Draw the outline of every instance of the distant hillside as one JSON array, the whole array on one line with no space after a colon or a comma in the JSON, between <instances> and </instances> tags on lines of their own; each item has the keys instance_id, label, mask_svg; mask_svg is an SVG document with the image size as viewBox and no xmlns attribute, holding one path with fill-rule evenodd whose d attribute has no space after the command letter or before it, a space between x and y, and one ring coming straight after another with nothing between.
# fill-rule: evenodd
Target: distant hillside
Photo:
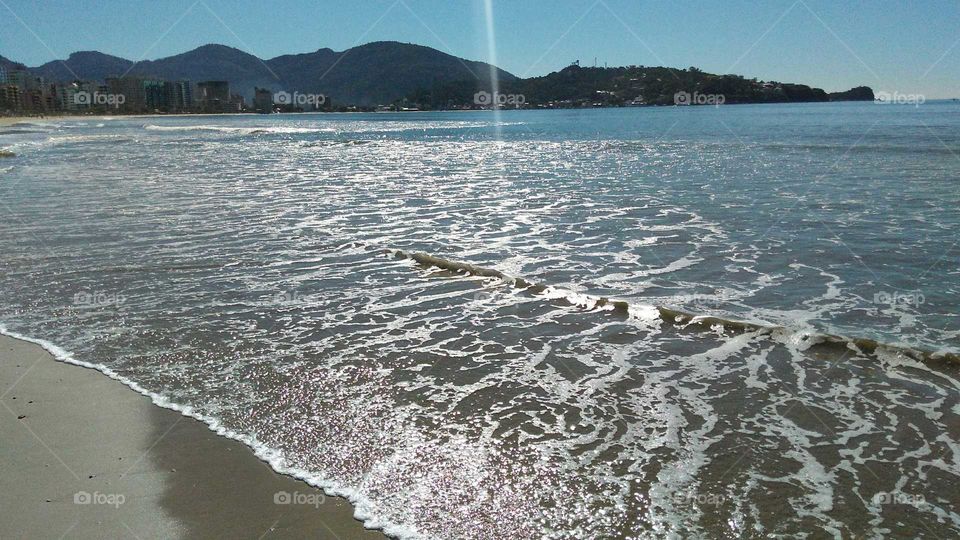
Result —
<instances>
[{"instance_id":1,"label":"distant hillside","mask_svg":"<svg viewBox=\"0 0 960 540\"><path fill-rule=\"evenodd\" d=\"M24 65L13 61L6 58L0 55L0 66L7 70L26 69Z\"/></svg>"},{"instance_id":2,"label":"distant hillside","mask_svg":"<svg viewBox=\"0 0 960 540\"><path fill-rule=\"evenodd\" d=\"M674 105L677 92L706 95L722 95L726 104L748 103L805 102L828 101L828 94L822 90L799 84L760 81L736 75L719 75L707 73L693 67L686 69L635 66L619 68L583 68L574 65L546 76L525 80L515 90L525 94L528 101L538 102L568 99L590 100L615 104L633 101L654 105Z\"/></svg>"},{"instance_id":3,"label":"distant hillside","mask_svg":"<svg viewBox=\"0 0 960 540\"><path fill-rule=\"evenodd\" d=\"M325 49L309 54L281 56L267 61L268 66L283 77L291 88L330 94L336 102L362 105L372 105L390 103L424 87L455 81L471 81L481 86L489 87L491 65L485 63L466 60L423 46L390 42L377 42L359 46L340 53ZM497 67L499 80L510 82L518 79L513 75Z\"/></svg>"},{"instance_id":4,"label":"distant hillside","mask_svg":"<svg viewBox=\"0 0 960 540\"><path fill-rule=\"evenodd\" d=\"M82 51L73 53L65 60L56 60L31 69L33 73L53 82L68 82L78 78L85 80L96 80L100 81L110 76L118 76L124 74L133 63L132 61L94 51Z\"/></svg>"},{"instance_id":5,"label":"distant hillside","mask_svg":"<svg viewBox=\"0 0 960 540\"><path fill-rule=\"evenodd\" d=\"M75 79L98 80L127 73L131 76L162 78L168 80L188 79L196 82L206 80L225 80L230 82L232 91L251 98L255 86L280 91L324 94L338 104L374 105L393 102L422 87L458 80L472 80L489 87L490 64L465 60L428 47L394 42L377 42L359 46L339 53L325 48L312 53L281 56L267 61L237 49L221 45L206 45L185 53L161 59L136 63L128 60L96 52L80 52L72 54L66 61L53 61L30 70L37 75L55 82L67 82ZM517 77L498 69L501 80L512 81Z\"/></svg>"},{"instance_id":6,"label":"distant hillside","mask_svg":"<svg viewBox=\"0 0 960 540\"><path fill-rule=\"evenodd\" d=\"M725 104L750 103L814 102L849 99L860 96L864 91L858 88L848 93L838 93L832 98L824 90L799 84L747 79L738 75L719 75L707 73L695 68L682 69L638 66L607 68L595 68L572 65L562 70L540 77L511 81L502 85L501 93L523 95L527 106L550 104L565 106L674 105L677 93L685 92L692 96L721 96ZM419 91L407 97L413 101L427 104L433 109L473 103L473 92L490 90L465 81L458 81Z\"/></svg>"},{"instance_id":7,"label":"distant hillside","mask_svg":"<svg viewBox=\"0 0 960 540\"><path fill-rule=\"evenodd\" d=\"M875 101L875 95L872 89L868 87L862 86L843 92L830 93L829 97L831 101Z\"/></svg>"},{"instance_id":8,"label":"distant hillside","mask_svg":"<svg viewBox=\"0 0 960 540\"><path fill-rule=\"evenodd\" d=\"M252 96L254 86L272 86L279 90L280 83L276 77L260 58L235 48L210 44L181 54L152 61L144 61L136 64L131 71L131 75L164 79L170 81L185 79L196 82L208 80L225 80L230 82L234 93Z\"/></svg>"}]
</instances>

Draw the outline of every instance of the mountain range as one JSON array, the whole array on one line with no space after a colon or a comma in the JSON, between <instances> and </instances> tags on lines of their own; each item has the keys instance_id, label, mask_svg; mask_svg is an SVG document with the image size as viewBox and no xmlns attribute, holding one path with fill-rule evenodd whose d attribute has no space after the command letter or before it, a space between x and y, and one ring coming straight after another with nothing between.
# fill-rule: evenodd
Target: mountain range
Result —
<instances>
[{"instance_id":1,"label":"mountain range","mask_svg":"<svg viewBox=\"0 0 960 540\"><path fill-rule=\"evenodd\" d=\"M93 51L74 52L68 58L29 68L0 56L0 65L9 69L25 69L52 82L68 82L79 79L101 81L109 77L124 76L194 81L223 80L230 82L232 92L252 98L255 86L277 91L323 94L334 104L368 106L393 103L405 99L430 108L468 107L473 105L475 91L492 91L491 73L496 71L501 91L524 95L528 104L570 104L574 106L616 106L628 104L672 105L677 92L724 95L727 103L788 102L844 100L873 100L873 91L865 87L833 94L801 84L764 82L735 75L713 75L692 67L687 69L636 66L605 68L582 68L577 64L541 77L523 79L483 62L467 60L425 46L395 42L373 42L339 52L326 48L310 53L285 55L266 60L229 46L211 44L177 55L155 60L135 61Z\"/></svg>"},{"instance_id":2,"label":"mountain range","mask_svg":"<svg viewBox=\"0 0 960 540\"><path fill-rule=\"evenodd\" d=\"M195 82L207 80L227 80L235 93L251 97L255 86L280 91L325 94L336 102L368 106L392 102L428 85L473 79L483 86L489 86L491 65L481 62L465 60L425 46L393 42L374 42L339 52L326 48L310 53L281 56L265 60L235 48L211 44L177 55L150 61L134 61L94 51L73 52L66 60L55 60L29 70L53 82L66 82L76 80L102 80L108 77L124 75L175 80L187 79ZM496 68L501 81L514 81L516 76Z\"/></svg>"}]
</instances>

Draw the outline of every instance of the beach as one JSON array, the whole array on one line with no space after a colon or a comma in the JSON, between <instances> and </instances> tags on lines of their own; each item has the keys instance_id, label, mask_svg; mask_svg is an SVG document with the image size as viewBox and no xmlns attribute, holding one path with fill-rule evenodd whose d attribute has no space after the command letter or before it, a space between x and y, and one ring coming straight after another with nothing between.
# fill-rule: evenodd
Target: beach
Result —
<instances>
[{"instance_id":1,"label":"beach","mask_svg":"<svg viewBox=\"0 0 960 540\"><path fill-rule=\"evenodd\" d=\"M252 113L225 113L209 115L190 113L165 113L163 114L137 114L105 115L101 114L93 115L73 115L65 114L61 115L29 116L0 116L0 127L10 126L20 123L51 122L62 122L66 121L77 122L123 118L165 118L198 117L208 116L219 117L252 116ZM310 113L300 113L303 114L312 114Z\"/></svg>"},{"instance_id":2,"label":"beach","mask_svg":"<svg viewBox=\"0 0 960 540\"><path fill-rule=\"evenodd\" d=\"M71 116L57 116L35 117L18 117L16 116L12 117L0 116L0 127L9 126L24 122L30 122L47 121L55 119L77 120L89 117Z\"/></svg>"},{"instance_id":3,"label":"beach","mask_svg":"<svg viewBox=\"0 0 960 540\"><path fill-rule=\"evenodd\" d=\"M200 422L155 405L147 398L96 371L59 362L38 345L0 335L0 440L4 441L0 462L4 473L0 482L0 504L4 517L0 522L0 538L272 538L385 538L379 532L367 530L353 516L353 509L347 500L330 497L300 481L274 472L241 443L217 435Z\"/></svg>"}]
</instances>

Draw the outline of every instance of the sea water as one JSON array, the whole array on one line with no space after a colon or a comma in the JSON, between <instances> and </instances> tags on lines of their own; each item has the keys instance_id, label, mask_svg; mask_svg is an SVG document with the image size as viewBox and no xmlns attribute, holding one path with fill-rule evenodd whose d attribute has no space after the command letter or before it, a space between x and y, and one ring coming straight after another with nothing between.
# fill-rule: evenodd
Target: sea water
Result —
<instances>
[{"instance_id":1,"label":"sea water","mask_svg":"<svg viewBox=\"0 0 960 540\"><path fill-rule=\"evenodd\" d=\"M366 524L407 538L545 538L955 536L960 534L960 370L948 357L960 350L960 104L931 102L917 106L864 103L574 110L434 113L92 118L20 124L0 130L0 147L17 155L0 161L0 321L4 332L43 342L61 358L98 369L248 445L272 466L353 500Z\"/></svg>"}]
</instances>

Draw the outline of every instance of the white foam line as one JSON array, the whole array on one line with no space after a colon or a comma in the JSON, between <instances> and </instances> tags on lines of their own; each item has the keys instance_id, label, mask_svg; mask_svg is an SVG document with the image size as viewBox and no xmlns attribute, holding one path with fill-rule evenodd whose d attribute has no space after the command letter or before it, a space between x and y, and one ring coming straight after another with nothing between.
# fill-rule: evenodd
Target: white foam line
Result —
<instances>
[{"instance_id":1,"label":"white foam line","mask_svg":"<svg viewBox=\"0 0 960 540\"><path fill-rule=\"evenodd\" d=\"M362 522L366 529L379 530L390 536L405 540L419 540L423 537L415 527L380 520L373 512L374 504L357 490L343 486L331 480L305 470L287 466L284 458L281 453L257 441L255 437L233 431L223 426L219 419L201 414L194 407L181 405L173 402L161 395L147 390L136 382L101 364L96 364L76 359L72 353L49 341L28 336L10 330L0 322L0 334L19 340L39 345L52 355L57 361L96 370L151 399L152 403L160 407L176 411L185 416L193 418L202 422L218 435L241 442L250 448L257 457L266 463L276 472L293 477L315 487L323 490L327 495L345 498L354 505L354 518Z\"/></svg>"}]
</instances>

